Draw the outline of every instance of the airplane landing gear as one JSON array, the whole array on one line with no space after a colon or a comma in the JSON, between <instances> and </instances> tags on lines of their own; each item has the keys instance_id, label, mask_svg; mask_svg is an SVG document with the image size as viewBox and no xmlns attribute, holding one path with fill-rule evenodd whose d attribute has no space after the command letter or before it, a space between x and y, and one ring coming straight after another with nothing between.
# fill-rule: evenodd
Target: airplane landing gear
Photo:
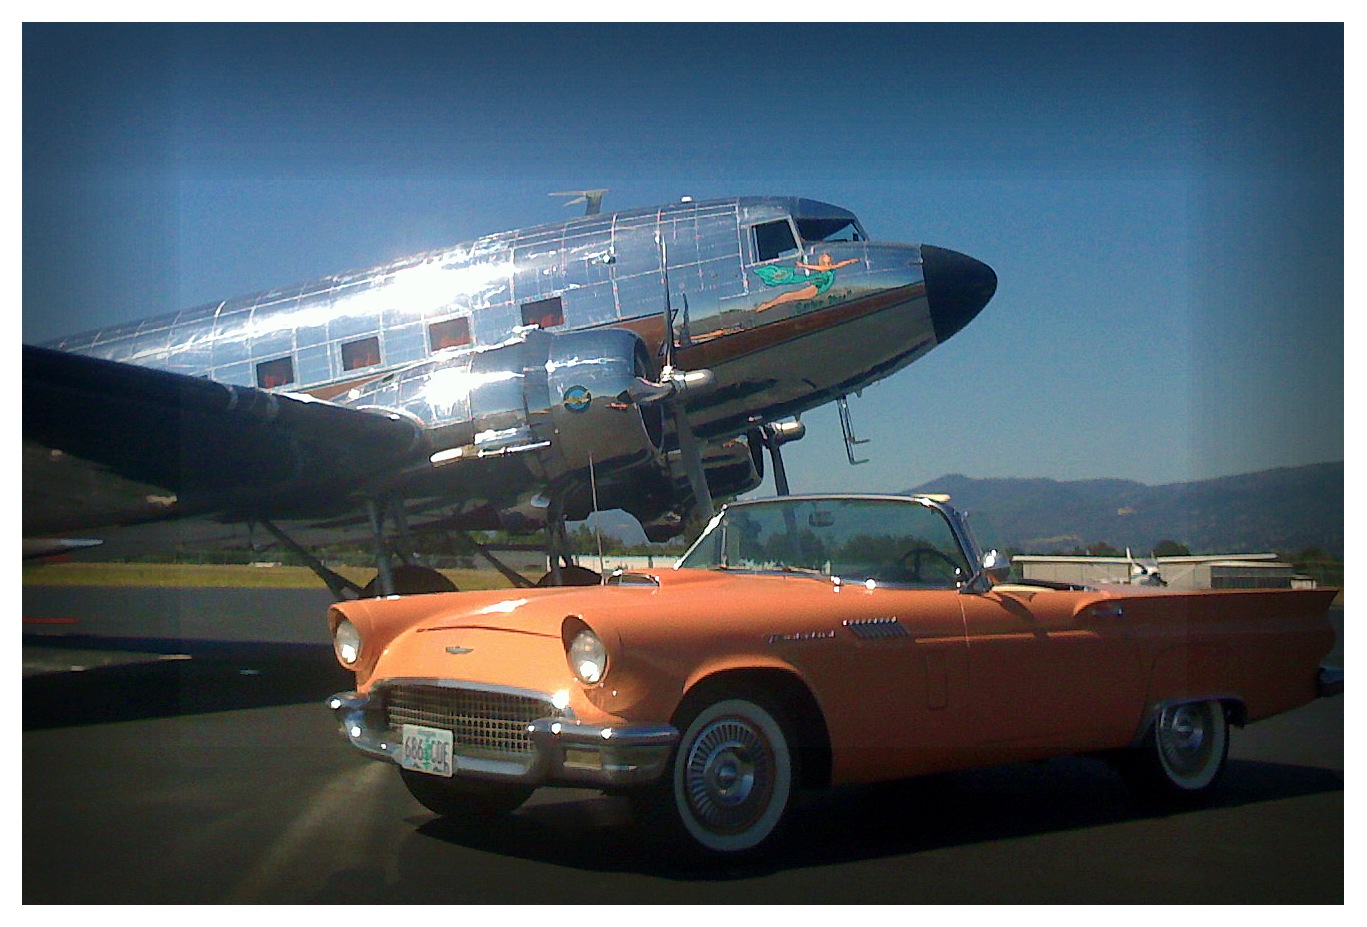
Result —
<instances>
[{"instance_id":1,"label":"airplane landing gear","mask_svg":"<svg viewBox=\"0 0 1367 927\"><path fill-rule=\"evenodd\" d=\"M560 566L558 582L554 571L546 573L537 583L537 587L566 586L587 586L600 585L602 581L602 574L585 567L571 564Z\"/></svg>"}]
</instances>

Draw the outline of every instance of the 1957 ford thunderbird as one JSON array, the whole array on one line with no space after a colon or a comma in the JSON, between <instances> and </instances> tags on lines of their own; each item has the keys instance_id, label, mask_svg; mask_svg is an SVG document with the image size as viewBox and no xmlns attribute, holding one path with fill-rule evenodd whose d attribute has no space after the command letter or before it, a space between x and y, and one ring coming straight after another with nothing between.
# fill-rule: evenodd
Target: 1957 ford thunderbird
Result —
<instances>
[{"instance_id":1,"label":"1957 ford thunderbird","mask_svg":"<svg viewBox=\"0 0 1367 927\"><path fill-rule=\"evenodd\" d=\"M329 700L345 737L364 754L394 763L413 797L438 815L490 815L513 810L540 786L589 787L635 795L642 809L707 850L732 853L757 847L781 825L797 788L862 783L1071 754L1108 755L1140 787L1155 795L1185 799L1211 790L1225 767L1231 725L1244 725L1342 691L1342 671L1320 667L1336 638L1327 616L1334 590L1245 590L1181 592L1142 586L1088 588L1005 581L1010 564L996 552L979 550L962 515L937 497L797 496L729 505L673 569L613 576L605 585L364 599L334 605L329 617L337 658L356 675L356 689Z\"/></svg>"}]
</instances>

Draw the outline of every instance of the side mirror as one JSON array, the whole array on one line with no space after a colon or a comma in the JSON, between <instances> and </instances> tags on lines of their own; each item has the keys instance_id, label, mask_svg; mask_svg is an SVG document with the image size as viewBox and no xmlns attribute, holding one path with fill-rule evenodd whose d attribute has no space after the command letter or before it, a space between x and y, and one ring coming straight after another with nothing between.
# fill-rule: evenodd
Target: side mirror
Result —
<instances>
[{"instance_id":1,"label":"side mirror","mask_svg":"<svg viewBox=\"0 0 1367 927\"><path fill-rule=\"evenodd\" d=\"M978 594L986 592L995 584L1005 582L1010 575L1012 563L1009 557L993 548L984 554L980 568L960 590L965 593Z\"/></svg>"},{"instance_id":2,"label":"side mirror","mask_svg":"<svg viewBox=\"0 0 1367 927\"><path fill-rule=\"evenodd\" d=\"M994 583L1005 582L1009 577L1012 566L1009 556L993 548L983 555L982 571L992 578Z\"/></svg>"}]
</instances>

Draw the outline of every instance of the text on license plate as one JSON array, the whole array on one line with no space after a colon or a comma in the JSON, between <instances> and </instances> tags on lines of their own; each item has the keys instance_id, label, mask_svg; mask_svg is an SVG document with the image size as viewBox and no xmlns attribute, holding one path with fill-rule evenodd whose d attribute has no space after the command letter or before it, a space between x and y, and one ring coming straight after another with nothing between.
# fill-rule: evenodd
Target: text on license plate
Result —
<instances>
[{"instance_id":1,"label":"text on license plate","mask_svg":"<svg viewBox=\"0 0 1367 927\"><path fill-rule=\"evenodd\" d=\"M402 724L402 747L400 755L400 765L408 769L430 774L449 777L453 775L453 736L452 731L411 724Z\"/></svg>"}]
</instances>

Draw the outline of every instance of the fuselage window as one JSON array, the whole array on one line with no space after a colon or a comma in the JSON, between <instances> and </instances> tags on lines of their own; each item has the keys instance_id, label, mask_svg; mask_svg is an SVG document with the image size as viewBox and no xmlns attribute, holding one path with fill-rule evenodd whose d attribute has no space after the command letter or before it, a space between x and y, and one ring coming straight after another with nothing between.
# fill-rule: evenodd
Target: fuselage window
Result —
<instances>
[{"instance_id":1,"label":"fuselage window","mask_svg":"<svg viewBox=\"0 0 1367 927\"><path fill-rule=\"evenodd\" d=\"M561 298L557 297L527 303L522 306L522 319L524 325L538 325L542 330L563 325L565 320Z\"/></svg>"},{"instance_id":2,"label":"fuselage window","mask_svg":"<svg viewBox=\"0 0 1367 927\"><path fill-rule=\"evenodd\" d=\"M469 318L465 317L458 317L429 324L429 342L433 352L449 348L467 345L471 343Z\"/></svg>"},{"instance_id":3,"label":"fuselage window","mask_svg":"<svg viewBox=\"0 0 1367 927\"><path fill-rule=\"evenodd\" d=\"M264 389L270 389L280 387L294 382L295 378L291 357L284 357L258 364L256 368L256 376L258 387Z\"/></svg>"},{"instance_id":4,"label":"fuselage window","mask_svg":"<svg viewBox=\"0 0 1367 927\"><path fill-rule=\"evenodd\" d=\"M376 336L344 344L341 347L343 370L352 370L377 365L381 362L379 340Z\"/></svg>"},{"instance_id":5,"label":"fuselage window","mask_svg":"<svg viewBox=\"0 0 1367 927\"><path fill-rule=\"evenodd\" d=\"M791 226L786 219L753 226L756 262L762 262L797 255L799 251Z\"/></svg>"}]
</instances>

